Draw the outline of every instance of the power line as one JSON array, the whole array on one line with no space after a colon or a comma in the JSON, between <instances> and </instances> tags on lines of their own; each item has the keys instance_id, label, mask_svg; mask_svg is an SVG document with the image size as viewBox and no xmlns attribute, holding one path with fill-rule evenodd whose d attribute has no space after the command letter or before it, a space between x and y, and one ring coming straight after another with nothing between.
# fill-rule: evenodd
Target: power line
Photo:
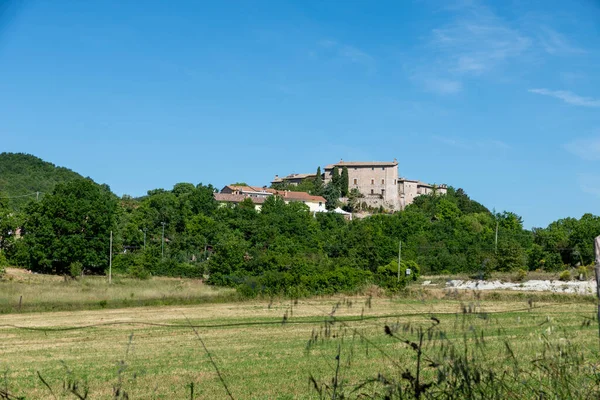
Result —
<instances>
[{"instance_id":1,"label":"power line","mask_svg":"<svg viewBox=\"0 0 600 400\"><path fill-rule=\"evenodd\" d=\"M15 196L0 196L0 198L7 199L11 199L28 197L37 196L40 194L43 194L43 192L34 192L32 193L23 195Z\"/></svg>"}]
</instances>

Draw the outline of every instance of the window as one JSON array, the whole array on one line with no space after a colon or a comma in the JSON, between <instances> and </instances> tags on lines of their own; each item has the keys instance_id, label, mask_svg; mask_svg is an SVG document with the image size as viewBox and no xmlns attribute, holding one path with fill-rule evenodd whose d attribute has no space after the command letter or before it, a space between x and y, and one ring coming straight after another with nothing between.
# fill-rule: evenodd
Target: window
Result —
<instances>
[{"instance_id":1,"label":"window","mask_svg":"<svg viewBox=\"0 0 600 400\"><path fill-rule=\"evenodd\" d=\"M381 189L381 194L384 195L385 191L385 189Z\"/></svg>"},{"instance_id":2,"label":"window","mask_svg":"<svg viewBox=\"0 0 600 400\"><path fill-rule=\"evenodd\" d=\"M374 167L370 168L373 170L374 170Z\"/></svg>"},{"instance_id":3,"label":"window","mask_svg":"<svg viewBox=\"0 0 600 400\"><path fill-rule=\"evenodd\" d=\"M384 179L381 179L381 184L383 185L385 181Z\"/></svg>"},{"instance_id":4,"label":"window","mask_svg":"<svg viewBox=\"0 0 600 400\"><path fill-rule=\"evenodd\" d=\"M385 170L385 167L382 167L382 170Z\"/></svg>"},{"instance_id":5,"label":"window","mask_svg":"<svg viewBox=\"0 0 600 400\"><path fill-rule=\"evenodd\" d=\"M322 202L319 202L319 207L323 206L322 205Z\"/></svg>"},{"instance_id":6,"label":"window","mask_svg":"<svg viewBox=\"0 0 600 400\"><path fill-rule=\"evenodd\" d=\"M374 179L371 179L371 185L374 185Z\"/></svg>"},{"instance_id":7,"label":"window","mask_svg":"<svg viewBox=\"0 0 600 400\"><path fill-rule=\"evenodd\" d=\"M371 190L371 194L374 194L374 190L372 188Z\"/></svg>"},{"instance_id":8,"label":"window","mask_svg":"<svg viewBox=\"0 0 600 400\"><path fill-rule=\"evenodd\" d=\"M357 179L353 179L353 184L356 185L357 185Z\"/></svg>"}]
</instances>

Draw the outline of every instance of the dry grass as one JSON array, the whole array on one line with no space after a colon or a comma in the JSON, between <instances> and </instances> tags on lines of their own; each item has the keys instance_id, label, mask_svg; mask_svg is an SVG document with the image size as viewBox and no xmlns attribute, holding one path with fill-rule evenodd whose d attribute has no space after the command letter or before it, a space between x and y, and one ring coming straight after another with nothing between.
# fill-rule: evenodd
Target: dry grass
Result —
<instances>
[{"instance_id":1,"label":"dry grass","mask_svg":"<svg viewBox=\"0 0 600 400\"><path fill-rule=\"evenodd\" d=\"M570 340L584 348L593 349L597 344L596 326L582 326L582 321L594 314L594 305L585 303L534 303L534 309L525 301L512 299L505 301L423 298L417 299L353 297L337 297L291 301L261 301L183 306L150 307L104 310L0 315L0 372L5 370L10 391L34 399L53 398L36 375L38 370L53 389L57 398L75 398L62 390L64 382L75 381L88 386L93 399L112 398L114 387L121 383L132 399L189 399L190 383L194 383L196 398L225 398L226 394L196 336L186 324L203 325L197 329L220 368L234 396L239 399L316 398L316 392L308 386L309 374L328 382L333 375L337 346L343 341L341 357L343 381L349 386L380 372L394 374L393 362L381 356L381 349L402 365L410 365L415 356L400 343L389 339L383 332L383 325L406 324L414 327L430 323L430 315L436 315L451 335L460 336L460 326L485 329L488 336L487 350L491 359L504 357L504 339L510 339L516 352L524 359L534 358L542 334L554 340ZM17 329L6 325L53 328L82 326L108 322L127 323L64 331L34 331ZM324 324L334 309L339 322L333 325ZM307 343L315 333L320 337L307 353ZM136 323L175 324L180 327L150 326ZM466 306L483 313L463 314ZM286 314L288 323L281 324ZM509 312L518 309L530 311Z\"/></svg>"},{"instance_id":2,"label":"dry grass","mask_svg":"<svg viewBox=\"0 0 600 400\"><path fill-rule=\"evenodd\" d=\"M234 293L232 289L215 288L204 284L199 280L156 277L145 281L115 276L110 286L106 277L88 276L75 280L59 276L34 274L22 269L8 268L4 279L0 280L0 313L79 309L109 308L167 304L194 304L212 301L232 300Z\"/></svg>"}]
</instances>

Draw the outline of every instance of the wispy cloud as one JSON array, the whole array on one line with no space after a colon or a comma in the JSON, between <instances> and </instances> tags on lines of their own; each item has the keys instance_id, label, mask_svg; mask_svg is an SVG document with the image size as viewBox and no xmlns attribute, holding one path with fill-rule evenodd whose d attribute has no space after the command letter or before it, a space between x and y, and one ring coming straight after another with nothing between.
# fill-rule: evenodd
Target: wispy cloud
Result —
<instances>
[{"instance_id":1,"label":"wispy cloud","mask_svg":"<svg viewBox=\"0 0 600 400\"><path fill-rule=\"evenodd\" d=\"M469 6L464 13L449 24L433 30L431 42L432 46L441 54L442 62L452 71L459 74L479 75L488 72L506 60L519 56L531 46L532 40L497 16L488 8L481 6Z\"/></svg>"},{"instance_id":2,"label":"wispy cloud","mask_svg":"<svg viewBox=\"0 0 600 400\"><path fill-rule=\"evenodd\" d=\"M597 197L600 197L600 175L593 174L587 173L579 174L577 180L581 190L585 193L591 194Z\"/></svg>"},{"instance_id":3,"label":"wispy cloud","mask_svg":"<svg viewBox=\"0 0 600 400\"><path fill-rule=\"evenodd\" d=\"M431 30L425 47L430 52L424 56L413 75L413 80L427 91L445 95L455 94L463 90L467 78L483 76L492 72L512 60L516 60L532 46L532 39L495 14L488 8L470 1L463 1L443 9L451 14L450 22Z\"/></svg>"},{"instance_id":4,"label":"wispy cloud","mask_svg":"<svg viewBox=\"0 0 600 400\"><path fill-rule=\"evenodd\" d=\"M441 79L435 78L426 77L421 80L426 90L436 93L441 94L454 94L460 92L462 89L462 82L455 80Z\"/></svg>"},{"instance_id":5,"label":"wispy cloud","mask_svg":"<svg viewBox=\"0 0 600 400\"><path fill-rule=\"evenodd\" d=\"M571 142L564 145L565 149L584 160L600 160L600 137L592 137L590 138L585 138L577 139Z\"/></svg>"},{"instance_id":6,"label":"wispy cloud","mask_svg":"<svg viewBox=\"0 0 600 400\"><path fill-rule=\"evenodd\" d=\"M358 48L358 47L342 43L335 40L328 39L324 39L318 42L319 47L330 52L341 59L345 60L352 63L362 65L366 67L371 71L373 71L375 67L375 58L363 50Z\"/></svg>"},{"instance_id":7,"label":"wispy cloud","mask_svg":"<svg viewBox=\"0 0 600 400\"><path fill-rule=\"evenodd\" d=\"M546 26L541 26L540 31L539 40L542 47L546 52L552 55L564 55L585 54L587 51L572 44L566 36L555 30Z\"/></svg>"},{"instance_id":8,"label":"wispy cloud","mask_svg":"<svg viewBox=\"0 0 600 400\"><path fill-rule=\"evenodd\" d=\"M528 92L553 97L561 100L569 104L577 106L590 107L600 107L600 100L588 97L581 96L576 94L569 91L555 90L551 90L543 88L536 89L529 89Z\"/></svg>"},{"instance_id":9,"label":"wispy cloud","mask_svg":"<svg viewBox=\"0 0 600 400\"><path fill-rule=\"evenodd\" d=\"M485 149L506 150L512 148L508 144L502 141L493 139L475 140L471 140L459 139L448 137L435 135L433 139L439 142L449 146L461 149L471 150L478 149L482 150Z\"/></svg>"}]
</instances>

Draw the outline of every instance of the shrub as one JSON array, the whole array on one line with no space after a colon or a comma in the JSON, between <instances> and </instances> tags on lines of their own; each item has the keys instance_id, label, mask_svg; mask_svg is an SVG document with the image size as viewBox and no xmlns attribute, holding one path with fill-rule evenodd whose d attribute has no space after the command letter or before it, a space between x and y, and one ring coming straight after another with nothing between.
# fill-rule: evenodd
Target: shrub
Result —
<instances>
[{"instance_id":1,"label":"shrub","mask_svg":"<svg viewBox=\"0 0 600 400\"><path fill-rule=\"evenodd\" d=\"M131 265L130 265L128 269L128 274L131 278L143 280L147 280L148 279L152 276L150 272L140 263L135 263Z\"/></svg>"},{"instance_id":2,"label":"shrub","mask_svg":"<svg viewBox=\"0 0 600 400\"><path fill-rule=\"evenodd\" d=\"M570 281L571 279L571 274L569 270L565 270L559 274L559 280L564 281Z\"/></svg>"},{"instance_id":3,"label":"shrub","mask_svg":"<svg viewBox=\"0 0 600 400\"><path fill-rule=\"evenodd\" d=\"M514 277L515 281L520 282L526 279L527 275L527 270L523 269L518 269L515 278Z\"/></svg>"},{"instance_id":4,"label":"shrub","mask_svg":"<svg viewBox=\"0 0 600 400\"><path fill-rule=\"evenodd\" d=\"M0 252L0 278L6 273L5 267L8 266L8 263L6 258L2 252Z\"/></svg>"},{"instance_id":5,"label":"shrub","mask_svg":"<svg viewBox=\"0 0 600 400\"><path fill-rule=\"evenodd\" d=\"M83 270L83 266L81 262L72 262L69 266L69 276L74 279L81 275Z\"/></svg>"},{"instance_id":6,"label":"shrub","mask_svg":"<svg viewBox=\"0 0 600 400\"><path fill-rule=\"evenodd\" d=\"M401 262L400 271L400 276L398 279L398 264L395 260L384 266L378 267L375 277L375 281L379 286L393 291L397 291L405 287L407 283L417 280L420 272L420 269L417 263L413 261L405 261Z\"/></svg>"},{"instance_id":7,"label":"shrub","mask_svg":"<svg viewBox=\"0 0 600 400\"><path fill-rule=\"evenodd\" d=\"M585 280L586 280L589 278L590 272L589 268L585 266L580 266L577 270L577 275L578 279Z\"/></svg>"}]
</instances>

